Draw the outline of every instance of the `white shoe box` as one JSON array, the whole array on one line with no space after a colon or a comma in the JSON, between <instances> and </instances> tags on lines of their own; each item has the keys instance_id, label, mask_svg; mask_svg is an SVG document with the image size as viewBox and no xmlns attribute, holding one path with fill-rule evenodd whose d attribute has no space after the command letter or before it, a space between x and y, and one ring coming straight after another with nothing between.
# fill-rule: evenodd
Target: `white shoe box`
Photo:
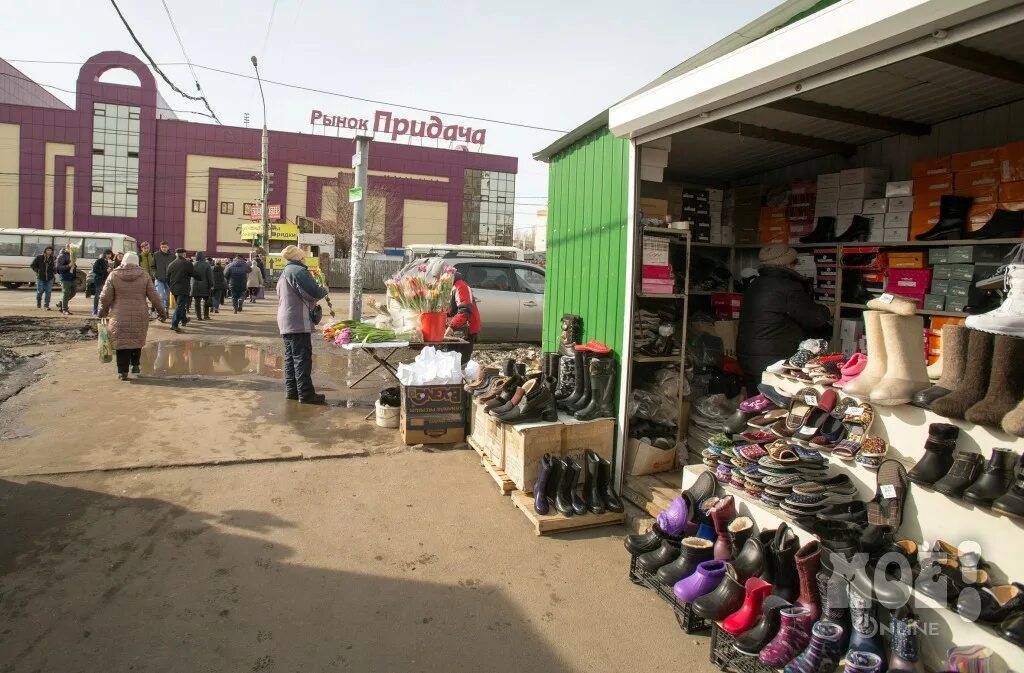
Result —
<instances>
[{"instance_id":1,"label":"white shoe box","mask_svg":"<svg viewBox=\"0 0 1024 673\"><path fill-rule=\"evenodd\" d=\"M885 198L900 197L908 197L913 196L913 180L908 180L904 181L886 182L885 193Z\"/></svg>"},{"instance_id":2,"label":"white shoe box","mask_svg":"<svg viewBox=\"0 0 1024 673\"><path fill-rule=\"evenodd\" d=\"M884 198L874 198L870 199L865 199L862 214L883 214L887 212L888 201Z\"/></svg>"},{"instance_id":3,"label":"white shoe box","mask_svg":"<svg viewBox=\"0 0 1024 673\"><path fill-rule=\"evenodd\" d=\"M864 200L862 199L845 199L838 202L837 212L839 215L848 214L859 214L863 212Z\"/></svg>"},{"instance_id":4,"label":"white shoe box","mask_svg":"<svg viewBox=\"0 0 1024 673\"><path fill-rule=\"evenodd\" d=\"M885 183L889 177L889 169L880 167L872 168L865 168L849 169L841 171L839 185L849 185L861 183Z\"/></svg>"},{"instance_id":5,"label":"white shoe box","mask_svg":"<svg viewBox=\"0 0 1024 673\"><path fill-rule=\"evenodd\" d=\"M875 183L862 183L842 185L839 190L839 197L841 200L850 199L873 199L883 197L885 190L885 184L880 182Z\"/></svg>"}]
</instances>

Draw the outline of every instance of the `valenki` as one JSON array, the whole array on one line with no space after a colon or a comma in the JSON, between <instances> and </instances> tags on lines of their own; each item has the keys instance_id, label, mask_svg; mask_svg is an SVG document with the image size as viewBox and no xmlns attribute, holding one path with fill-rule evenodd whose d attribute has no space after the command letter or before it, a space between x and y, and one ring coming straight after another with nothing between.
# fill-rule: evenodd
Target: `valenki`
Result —
<instances>
[{"instance_id":1,"label":"valenki","mask_svg":"<svg viewBox=\"0 0 1024 673\"><path fill-rule=\"evenodd\" d=\"M847 383L844 388L845 392L856 397L868 399L872 390L885 376L887 359L886 354L886 347L882 330L881 318L883 313L879 311L864 310L863 314L865 323L865 335L867 340L868 360L866 367L857 377Z\"/></svg>"}]
</instances>

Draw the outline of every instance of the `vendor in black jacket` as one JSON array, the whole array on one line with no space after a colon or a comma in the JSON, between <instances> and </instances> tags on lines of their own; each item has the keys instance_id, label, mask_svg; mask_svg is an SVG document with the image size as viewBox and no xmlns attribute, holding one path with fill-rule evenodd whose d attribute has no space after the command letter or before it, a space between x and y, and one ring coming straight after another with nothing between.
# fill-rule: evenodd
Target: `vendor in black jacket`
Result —
<instances>
[{"instance_id":1,"label":"vendor in black jacket","mask_svg":"<svg viewBox=\"0 0 1024 673\"><path fill-rule=\"evenodd\" d=\"M748 396L757 395L756 387L766 367L795 353L801 341L811 336L811 331L820 328L829 321L831 314L827 306L814 302L803 277L794 270L797 252L785 244L772 244L760 249L758 275L743 295L738 332L737 353L740 365L744 373Z\"/></svg>"}]
</instances>

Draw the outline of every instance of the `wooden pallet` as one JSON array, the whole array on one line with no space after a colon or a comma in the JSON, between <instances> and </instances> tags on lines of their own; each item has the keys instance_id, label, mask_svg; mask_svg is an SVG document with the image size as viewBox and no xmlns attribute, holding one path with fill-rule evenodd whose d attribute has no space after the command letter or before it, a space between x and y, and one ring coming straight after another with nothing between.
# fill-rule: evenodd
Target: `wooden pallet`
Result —
<instances>
[{"instance_id":1,"label":"wooden pallet","mask_svg":"<svg viewBox=\"0 0 1024 673\"><path fill-rule=\"evenodd\" d=\"M668 507L671 501L681 493L682 481L682 469L649 475L637 476L624 476L621 495L636 506L642 509L649 515L653 517Z\"/></svg>"},{"instance_id":2,"label":"wooden pallet","mask_svg":"<svg viewBox=\"0 0 1024 673\"><path fill-rule=\"evenodd\" d=\"M515 485L502 470L497 469L483 450L470 436L466 441L478 454L481 464L487 472L498 485L499 491L502 495L507 495L515 489Z\"/></svg>"},{"instance_id":3,"label":"wooden pallet","mask_svg":"<svg viewBox=\"0 0 1024 673\"><path fill-rule=\"evenodd\" d=\"M512 502L526 517L533 524L536 535L542 535L623 523L625 517L624 513L607 512L599 515L591 514L580 516L565 517L553 509L548 515L540 515L534 509L534 496L516 490L511 493Z\"/></svg>"}]
</instances>

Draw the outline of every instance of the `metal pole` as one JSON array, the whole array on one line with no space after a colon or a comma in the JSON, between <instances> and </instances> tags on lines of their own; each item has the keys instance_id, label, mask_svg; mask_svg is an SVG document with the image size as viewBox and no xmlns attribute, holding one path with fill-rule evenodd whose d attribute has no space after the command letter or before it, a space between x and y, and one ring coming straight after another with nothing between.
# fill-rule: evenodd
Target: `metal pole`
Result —
<instances>
[{"instance_id":1,"label":"metal pole","mask_svg":"<svg viewBox=\"0 0 1024 673\"><path fill-rule=\"evenodd\" d=\"M263 111L263 123L261 145L261 225L261 241L265 254L269 252L269 174L268 170L269 152L269 140L267 124L266 104L256 56L251 56L251 62L255 70L261 96Z\"/></svg>"},{"instance_id":2,"label":"metal pole","mask_svg":"<svg viewBox=\"0 0 1024 673\"><path fill-rule=\"evenodd\" d=\"M366 210L368 158L371 136L356 136L357 153L353 159L355 174L354 187L362 190L360 198L353 203L353 220L350 259L350 288L349 317L353 320L361 320L363 273L363 265L366 248L365 221Z\"/></svg>"}]
</instances>

